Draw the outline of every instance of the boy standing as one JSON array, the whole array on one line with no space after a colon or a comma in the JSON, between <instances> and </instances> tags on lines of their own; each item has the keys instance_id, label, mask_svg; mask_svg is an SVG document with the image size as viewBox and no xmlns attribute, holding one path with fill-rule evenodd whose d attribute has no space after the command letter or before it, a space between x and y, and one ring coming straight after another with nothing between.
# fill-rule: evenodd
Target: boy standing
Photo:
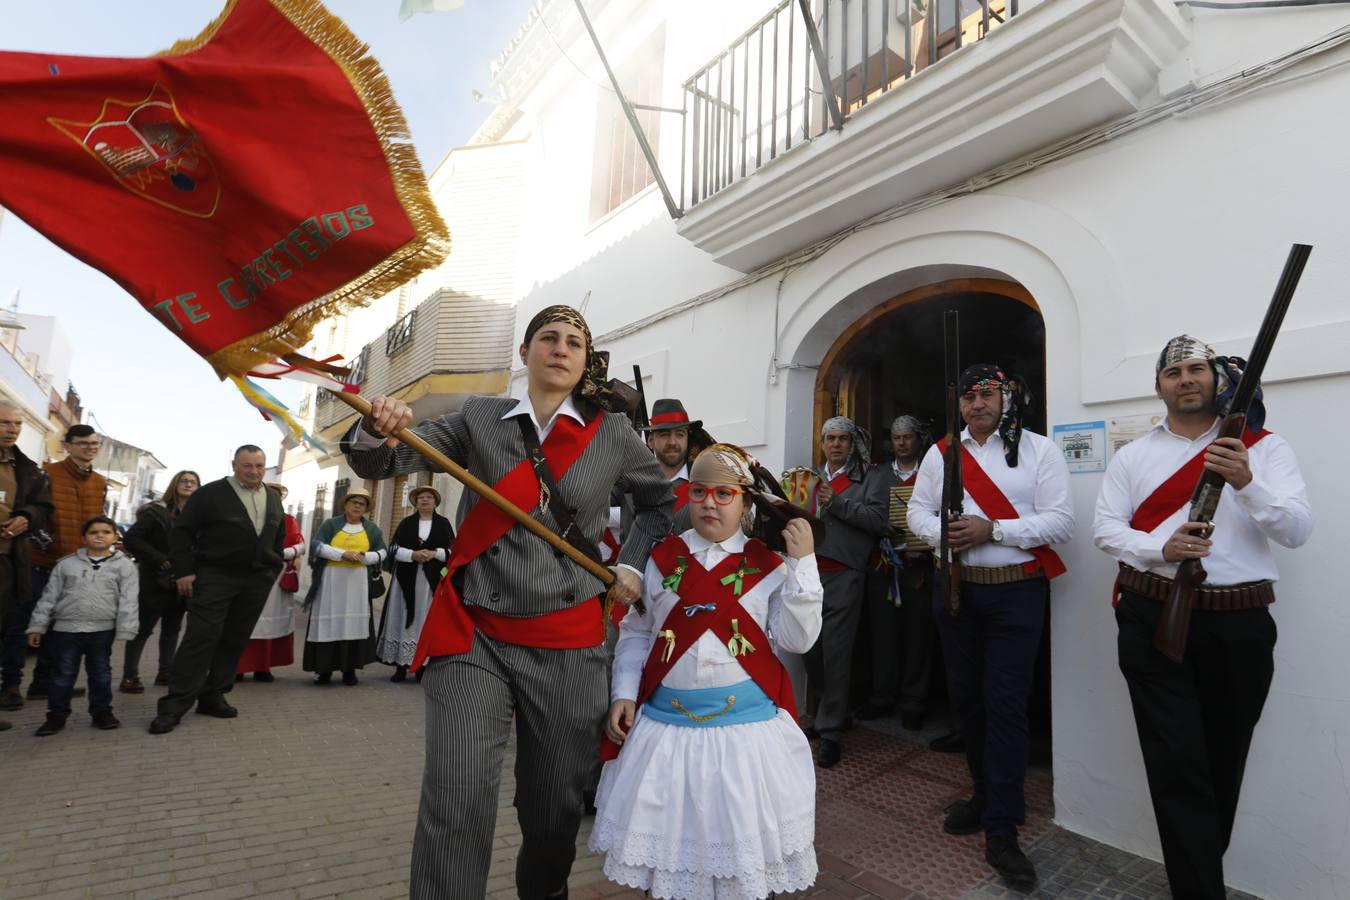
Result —
<instances>
[{"instance_id":1,"label":"boy standing","mask_svg":"<svg viewBox=\"0 0 1350 900\"><path fill-rule=\"evenodd\" d=\"M104 730L117 728L120 724L112 712L111 648L115 639L131 640L138 630L138 574L132 561L114 548L119 535L112 519L98 515L82 524L83 548L59 560L34 610L27 630L29 646L37 648L44 644L44 633L54 667L49 685L47 718L35 735L51 736L64 728L81 657L84 657L89 689L89 708L94 726Z\"/></svg>"}]
</instances>

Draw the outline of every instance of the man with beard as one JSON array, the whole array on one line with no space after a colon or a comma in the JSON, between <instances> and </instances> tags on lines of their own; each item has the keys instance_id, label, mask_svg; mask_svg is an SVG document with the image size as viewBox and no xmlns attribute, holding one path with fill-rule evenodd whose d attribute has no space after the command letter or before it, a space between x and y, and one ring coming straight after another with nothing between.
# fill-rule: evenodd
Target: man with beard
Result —
<instances>
[{"instance_id":1,"label":"man with beard","mask_svg":"<svg viewBox=\"0 0 1350 900\"><path fill-rule=\"evenodd\" d=\"M1128 684L1172 896L1208 900L1225 897L1222 860L1230 841L1248 749L1272 679L1276 627L1267 608L1275 599L1272 584L1278 577L1270 541L1292 549L1308 541L1314 523L1304 483L1292 449L1284 439L1261 429L1266 415L1258 392L1242 438L1217 437L1222 421L1218 414L1241 377L1242 360L1222 358L1200 341L1182 334L1167 343L1156 364L1155 391L1168 410L1164 421L1116 453L1105 474L1096 509L1094 541L1119 562L1117 618L1119 666ZM1175 664L1154 647L1151 639L1180 562L1201 558L1208 577L1196 593L1183 660ZM1226 482L1212 525L1187 521L1190 495L1204 469L1219 473Z\"/></svg>"},{"instance_id":2,"label":"man with beard","mask_svg":"<svg viewBox=\"0 0 1350 900\"><path fill-rule=\"evenodd\" d=\"M690 511L688 507L688 469L691 434L697 433L702 427L702 420L691 421L680 399L657 399L652 408L649 426L644 428L647 444L655 456L663 476L672 484L675 496L673 533L679 535L691 527Z\"/></svg>"},{"instance_id":3,"label":"man with beard","mask_svg":"<svg viewBox=\"0 0 1350 900\"><path fill-rule=\"evenodd\" d=\"M843 751L842 737L848 720L853 651L860 621L866 563L879 538L886 532L887 491L884 482L868 469L871 436L846 416L830 418L821 430L821 444L826 460L820 471L822 483L817 492L818 512L825 525L825 539L816 550L824 593L823 624L820 636L805 658L808 681L820 694L813 727L821 737L817 759L821 768L831 768L839 762Z\"/></svg>"},{"instance_id":4,"label":"man with beard","mask_svg":"<svg viewBox=\"0 0 1350 900\"><path fill-rule=\"evenodd\" d=\"M986 860L1013 888L1028 889L1036 883L1035 867L1018 846L1017 829L1025 820L1024 784L1029 740L1027 706L1050 593L1048 581L1066 570L1050 544L1064 544L1072 537L1073 519L1068 472L1063 455L1051 440L1023 428L1023 417L1031 399L1022 382L995 365L978 364L965 369L959 381L961 415L967 426L960 434L964 515L949 524L949 544L961 563L959 614L949 615L935 591L934 606L954 702L962 722L974 795L949 807L943 828L948 834L986 833ZM910 528L930 546L939 547L944 475L943 442L938 442L924 457L906 516Z\"/></svg>"}]
</instances>

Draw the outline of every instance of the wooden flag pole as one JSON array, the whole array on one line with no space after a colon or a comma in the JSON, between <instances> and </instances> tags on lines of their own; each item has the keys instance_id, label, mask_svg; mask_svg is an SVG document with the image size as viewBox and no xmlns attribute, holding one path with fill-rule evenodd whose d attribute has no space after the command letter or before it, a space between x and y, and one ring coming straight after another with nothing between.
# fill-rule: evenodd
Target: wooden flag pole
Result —
<instances>
[{"instance_id":1,"label":"wooden flag pole","mask_svg":"<svg viewBox=\"0 0 1350 900\"><path fill-rule=\"evenodd\" d=\"M475 476L433 447L418 435L407 429L400 429L391 435L409 446L434 465L457 480L505 513L522 526L551 545L608 587L612 586L616 579L612 571L603 565L591 559L546 526L512 503L492 487ZM371 403L357 393L330 391L337 398L365 417L371 414Z\"/></svg>"}]
</instances>

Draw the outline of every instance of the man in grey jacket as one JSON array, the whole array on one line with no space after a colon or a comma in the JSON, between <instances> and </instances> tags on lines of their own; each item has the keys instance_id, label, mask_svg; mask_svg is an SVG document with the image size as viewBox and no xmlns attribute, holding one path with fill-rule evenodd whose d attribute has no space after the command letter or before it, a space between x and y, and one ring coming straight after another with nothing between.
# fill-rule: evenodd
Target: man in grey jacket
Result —
<instances>
[{"instance_id":1,"label":"man in grey jacket","mask_svg":"<svg viewBox=\"0 0 1350 900\"><path fill-rule=\"evenodd\" d=\"M845 416L828 419L821 431L822 447L826 460L820 471L822 483L817 496L827 535L816 551L824 592L824 621L820 637L805 658L809 683L818 688L820 698L813 727L821 738L817 759L822 769L835 766L843 754L842 734L848 722L853 650L861 616L865 570L871 552L887 529L887 485L869 469L870 434Z\"/></svg>"}]
</instances>

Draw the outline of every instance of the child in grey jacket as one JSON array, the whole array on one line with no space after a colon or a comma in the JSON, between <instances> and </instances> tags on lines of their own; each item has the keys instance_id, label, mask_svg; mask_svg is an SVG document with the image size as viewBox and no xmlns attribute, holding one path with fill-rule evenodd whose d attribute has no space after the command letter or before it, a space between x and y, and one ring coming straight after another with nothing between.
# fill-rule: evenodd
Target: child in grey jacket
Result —
<instances>
[{"instance_id":1,"label":"child in grey jacket","mask_svg":"<svg viewBox=\"0 0 1350 900\"><path fill-rule=\"evenodd\" d=\"M50 736L62 730L71 711L70 703L82 656L88 678L89 709L94 727L106 730L120 725L112 710L111 653L114 639L134 639L139 626L137 569L131 559L114 548L119 536L113 519L100 515L85 522L82 527L84 548L58 561L33 612L27 631L29 647L36 648L47 642L55 667L49 678L47 718L35 735Z\"/></svg>"}]
</instances>

